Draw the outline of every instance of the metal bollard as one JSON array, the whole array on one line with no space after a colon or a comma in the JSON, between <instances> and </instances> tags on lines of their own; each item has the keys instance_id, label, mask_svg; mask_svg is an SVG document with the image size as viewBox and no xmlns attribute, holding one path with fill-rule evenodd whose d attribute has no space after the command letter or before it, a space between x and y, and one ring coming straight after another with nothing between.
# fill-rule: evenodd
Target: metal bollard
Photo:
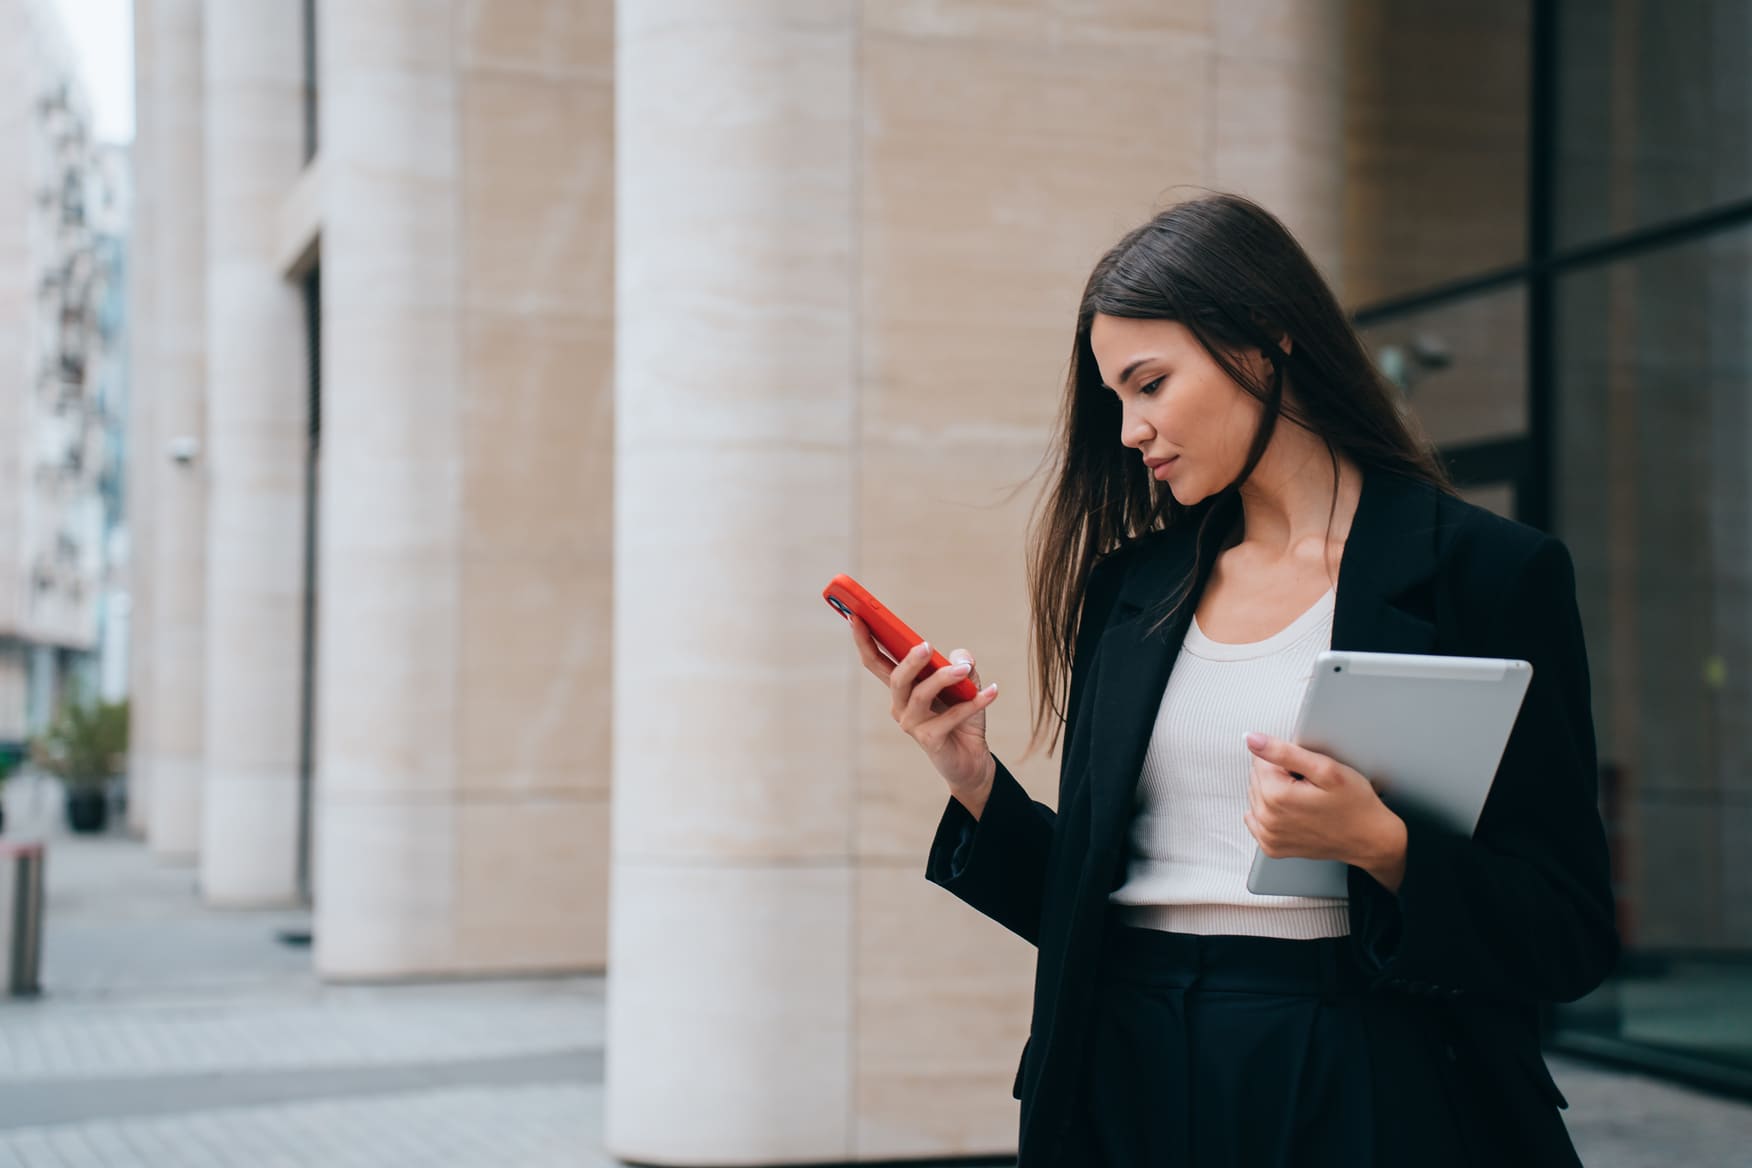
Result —
<instances>
[{"instance_id":1,"label":"metal bollard","mask_svg":"<svg viewBox=\"0 0 1752 1168\"><path fill-rule=\"evenodd\" d=\"M31 996L40 992L40 975L44 890L43 875L44 847L41 842L0 843L0 991L13 996Z\"/></svg>"}]
</instances>

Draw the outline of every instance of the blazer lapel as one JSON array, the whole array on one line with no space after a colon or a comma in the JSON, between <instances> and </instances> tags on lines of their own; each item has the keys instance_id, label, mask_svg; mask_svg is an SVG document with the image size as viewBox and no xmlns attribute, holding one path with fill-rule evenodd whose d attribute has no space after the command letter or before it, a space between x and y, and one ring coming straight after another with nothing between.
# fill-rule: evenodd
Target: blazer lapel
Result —
<instances>
[{"instance_id":1,"label":"blazer lapel","mask_svg":"<svg viewBox=\"0 0 1752 1168\"><path fill-rule=\"evenodd\" d=\"M1238 516L1239 500L1230 496L1210 518L1202 547L1197 539L1197 519L1168 531L1131 566L1097 650L1089 731L1092 852L1096 857L1120 845L1130 814L1142 763L1167 683L1224 535ZM1340 565L1331 644L1333 648L1400 653L1432 653L1437 642L1430 588L1437 559L1437 498L1434 490L1386 472L1367 471ZM1199 570L1191 594L1168 623L1151 635L1148 627L1160 617L1166 601L1195 566Z\"/></svg>"}]
</instances>

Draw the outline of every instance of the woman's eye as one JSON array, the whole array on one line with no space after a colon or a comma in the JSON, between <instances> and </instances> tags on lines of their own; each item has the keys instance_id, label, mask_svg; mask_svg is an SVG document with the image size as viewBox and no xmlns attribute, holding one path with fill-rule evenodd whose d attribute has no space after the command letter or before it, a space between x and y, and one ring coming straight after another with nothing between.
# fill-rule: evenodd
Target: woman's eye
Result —
<instances>
[{"instance_id":1,"label":"woman's eye","mask_svg":"<svg viewBox=\"0 0 1752 1168\"><path fill-rule=\"evenodd\" d=\"M1158 378L1140 386L1138 393L1143 396L1147 396L1153 394L1162 384L1165 378Z\"/></svg>"}]
</instances>

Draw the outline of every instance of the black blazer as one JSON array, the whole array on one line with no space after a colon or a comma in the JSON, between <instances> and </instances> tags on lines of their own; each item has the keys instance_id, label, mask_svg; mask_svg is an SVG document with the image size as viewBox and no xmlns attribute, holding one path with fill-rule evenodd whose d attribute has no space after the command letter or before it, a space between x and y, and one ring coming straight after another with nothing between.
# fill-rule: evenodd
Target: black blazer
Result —
<instances>
[{"instance_id":1,"label":"black blazer","mask_svg":"<svg viewBox=\"0 0 1752 1168\"><path fill-rule=\"evenodd\" d=\"M1535 671L1476 831L1470 839L1397 808L1409 827L1404 880L1396 897L1356 867L1348 873L1352 950L1371 980L1364 1004L1381 1165L1578 1165L1558 1109L1566 1105L1539 1052L1538 1003L1578 999L1602 982L1618 952L1607 851L1596 801L1596 757L1586 657L1569 552L1559 540L1401 476L1368 470L1340 565L1332 637L1335 649L1525 658ZM1022 1103L1019 1168L1079 1164L1078 1149L1063 1147L1088 1026L1094 965L1109 895L1124 880L1135 784L1168 677L1237 499L1216 501L1194 594L1157 636L1144 633L1194 564L1195 520L1133 540L1096 562L1086 586L1067 702L1057 812L1032 800L1000 762L988 805L977 822L951 798L928 855L927 878L1039 947L1032 1020L1014 1091ZM1443 1134L1458 1127L1467 1143L1450 1149Z\"/></svg>"}]
</instances>

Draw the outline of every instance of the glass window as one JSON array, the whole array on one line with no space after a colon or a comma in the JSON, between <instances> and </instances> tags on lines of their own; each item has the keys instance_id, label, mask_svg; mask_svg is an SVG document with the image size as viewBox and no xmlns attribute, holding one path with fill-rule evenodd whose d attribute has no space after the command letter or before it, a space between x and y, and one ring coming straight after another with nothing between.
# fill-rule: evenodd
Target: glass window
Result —
<instances>
[{"instance_id":1,"label":"glass window","mask_svg":"<svg viewBox=\"0 0 1752 1168\"><path fill-rule=\"evenodd\" d=\"M1613 837L1621 924L1629 956L1613 985L1559 1016L1564 1025L1691 1057L1752 1063L1752 804L1752 480L1747 457L1752 429L1752 229L1739 229L1557 280L1558 408L1557 522L1576 560L1579 601L1588 636L1604 808Z\"/></svg>"},{"instance_id":2,"label":"glass window","mask_svg":"<svg viewBox=\"0 0 1752 1168\"><path fill-rule=\"evenodd\" d=\"M1491 511L1505 518L1515 519L1516 494L1514 485L1505 483L1493 484L1463 488L1461 494L1467 501Z\"/></svg>"},{"instance_id":3,"label":"glass window","mask_svg":"<svg viewBox=\"0 0 1752 1168\"><path fill-rule=\"evenodd\" d=\"M1475 297L1366 327L1360 331L1381 370L1402 389L1411 409L1429 436L1443 447L1523 435L1527 425L1526 297L1524 287L1516 286L1501 292Z\"/></svg>"},{"instance_id":4,"label":"glass window","mask_svg":"<svg viewBox=\"0 0 1752 1168\"><path fill-rule=\"evenodd\" d=\"M1611 4L1571 0L1558 4L1556 207L1554 230L1559 248L1590 242L1752 196L1752 6L1741 0L1618 0Z\"/></svg>"},{"instance_id":5,"label":"glass window","mask_svg":"<svg viewBox=\"0 0 1752 1168\"><path fill-rule=\"evenodd\" d=\"M1463 4L1408 4L1395 0L1356 0L1347 8L1343 294L1348 303L1361 307L1432 285L1518 264L1526 258L1530 22L1526 0L1476 0Z\"/></svg>"}]
</instances>

